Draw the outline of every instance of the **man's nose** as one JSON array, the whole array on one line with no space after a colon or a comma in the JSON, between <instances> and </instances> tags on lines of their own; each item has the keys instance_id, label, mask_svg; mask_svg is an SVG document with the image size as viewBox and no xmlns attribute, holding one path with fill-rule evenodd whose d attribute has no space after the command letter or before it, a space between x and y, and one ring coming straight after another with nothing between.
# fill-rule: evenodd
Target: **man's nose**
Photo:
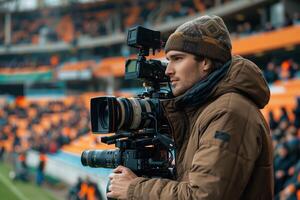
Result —
<instances>
[{"instance_id":1,"label":"man's nose","mask_svg":"<svg viewBox=\"0 0 300 200\"><path fill-rule=\"evenodd\" d=\"M175 73L174 72L172 65L169 63L167 66L166 70L165 71L165 75L170 76Z\"/></svg>"}]
</instances>

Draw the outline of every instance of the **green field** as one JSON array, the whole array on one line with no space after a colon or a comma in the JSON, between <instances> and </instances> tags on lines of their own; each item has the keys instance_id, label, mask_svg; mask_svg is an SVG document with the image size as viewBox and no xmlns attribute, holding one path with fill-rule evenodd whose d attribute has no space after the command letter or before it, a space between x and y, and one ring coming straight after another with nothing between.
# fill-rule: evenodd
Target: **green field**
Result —
<instances>
[{"instance_id":1,"label":"green field","mask_svg":"<svg viewBox=\"0 0 300 200\"><path fill-rule=\"evenodd\" d=\"M43 188L36 186L33 181L25 183L26 182L18 181L13 181L9 178L8 173L9 175L10 167L6 164L0 163L0 199L7 200L58 200L51 193Z\"/></svg>"}]
</instances>

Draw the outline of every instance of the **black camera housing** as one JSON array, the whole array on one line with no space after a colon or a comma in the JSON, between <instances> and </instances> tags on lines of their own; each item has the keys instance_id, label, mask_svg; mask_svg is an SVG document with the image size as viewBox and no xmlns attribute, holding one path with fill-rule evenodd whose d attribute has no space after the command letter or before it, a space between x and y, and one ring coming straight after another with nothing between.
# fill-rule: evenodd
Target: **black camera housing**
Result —
<instances>
[{"instance_id":1,"label":"black camera housing","mask_svg":"<svg viewBox=\"0 0 300 200\"><path fill-rule=\"evenodd\" d=\"M127 42L128 46L130 46L139 49L138 59L127 59L125 66L125 79L139 79L148 82L157 82L162 83L170 81L168 76L165 75L165 72L167 65L158 60L146 60L146 56L148 56L151 48L153 53L154 54L157 49L161 49L162 44L159 31L154 31L140 26L136 26L136 27L129 29L128 33Z\"/></svg>"},{"instance_id":2,"label":"black camera housing","mask_svg":"<svg viewBox=\"0 0 300 200\"><path fill-rule=\"evenodd\" d=\"M160 49L161 47L161 42L160 33L161 32L148 29L141 26L138 26L131 28L128 30L127 39L127 45L131 47L133 47L139 49L143 48L148 49Z\"/></svg>"},{"instance_id":3,"label":"black camera housing","mask_svg":"<svg viewBox=\"0 0 300 200\"><path fill-rule=\"evenodd\" d=\"M165 75L166 64L165 64L158 60L148 60L150 61L135 59L130 59L126 61L125 75L125 79L141 79L154 81L159 82L168 82L170 81L169 77Z\"/></svg>"},{"instance_id":4,"label":"black camera housing","mask_svg":"<svg viewBox=\"0 0 300 200\"><path fill-rule=\"evenodd\" d=\"M119 149L113 150L98 150L84 151L81 157L81 161L84 166L96 167L113 168L119 165L122 165L129 168L139 175L171 178L172 174L169 169L172 165L173 155L170 151L174 149L174 144L170 136L170 129L167 118L165 118L161 104L161 99L167 99L173 97L171 91L160 88L169 83L169 78L165 74L167 65L158 60L146 60L151 48L154 55L156 50L161 48L160 32L151 30L140 26L132 28L128 31L127 45L139 49L138 59L130 59L126 61L125 70L125 79L137 79L142 80L145 91L136 98L98 97L91 99L91 124L93 133L115 133L115 135L101 138L101 142L108 144L114 144Z\"/></svg>"}]
</instances>

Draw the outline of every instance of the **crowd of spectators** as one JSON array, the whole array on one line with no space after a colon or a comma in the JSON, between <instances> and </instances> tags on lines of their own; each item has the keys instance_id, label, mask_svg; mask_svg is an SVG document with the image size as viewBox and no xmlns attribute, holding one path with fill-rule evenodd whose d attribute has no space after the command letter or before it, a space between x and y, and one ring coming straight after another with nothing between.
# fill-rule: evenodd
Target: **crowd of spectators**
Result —
<instances>
[{"instance_id":1,"label":"crowd of spectators","mask_svg":"<svg viewBox=\"0 0 300 200\"><path fill-rule=\"evenodd\" d=\"M133 0L129 1L122 1L118 3L110 2L109 1L83 4L74 4L68 7L63 7L59 9L55 8L45 8L33 11L26 11L12 14L11 27L11 44L42 44L61 41L69 43L75 44L79 38L93 38L125 31L130 27L137 25L153 26L164 23L168 23L177 18L194 15L197 13L203 13L208 9L214 7L218 1L202 0L194 0L160 1ZM269 21L262 25L253 24L246 19L236 25L235 30L231 30L233 38L246 36L254 33L271 31L271 30L296 24L300 24L300 14L296 12L291 15L286 14L283 24L272 25ZM0 44L4 43L4 28L0 30ZM0 16L0 27L4 27L4 16ZM229 0L219 2L222 4L229 2Z\"/></svg>"},{"instance_id":2,"label":"crowd of spectators","mask_svg":"<svg viewBox=\"0 0 300 200\"><path fill-rule=\"evenodd\" d=\"M68 9L64 10L50 9L46 9L34 12L28 17L28 13L21 13L13 16L12 25L13 29L12 40L12 44L29 43L40 43L57 41L74 42L81 37L88 37L93 38L117 32L123 32L135 25L139 25L152 26L170 22L177 18L193 15L204 12L208 9L216 6L216 2L207 0L194 0L158 1L133 0L135 1L125 1L118 4L110 2L92 4L88 4L83 6L78 5L72 6ZM246 20L236 26L236 30L232 32L232 37L243 37L254 33L271 31L275 29L292 25L299 24L300 20L299 13L295 12L292 17L286 13L284 22L275 26L268 22L259 27ZM229 2L227 1L221 1L222 4ZM171 4L174 6L169 6Z\"/></svg>"},{"instance_id":3,"label":"crowd of spectators","mask_svg":"<svg viewBox=\"0 0 300 200\"><path fill-rule=\"evenodd\" d=\"M216 1L206 0L178 0L174 2L170 0L166 1L160 1L132 0L130 1L121 1L117 3L107 1L94 3L80 4L74 4L68 7L59 9L55 8L45 8L33 11L26 11L17 13L13 13L11 23L12 34L11 37L11 44L43 44L46 42L51 42L64 41L68 43L75 43L78 38L90 37L92 38L118 32L124 32L128 28L138 24L141 25L156 25L168 22L176 18L192 15L198 12L202 12L216 5ZM0 38L2 44L4 37L4 28L0 32ZM221 3L226 3L229 1L221 1ZM1 28L5 25L0 23Z\"/></svg>"},{"instance_id":4,"label":"crowd of spectators","mask_svg":"<svg viewBox=\"0 0 300 200\"><path fill-rule=\"evenodd\" d=\"M273 112L269 112L269 122L271 131L274 150L274 164L275 186L275 193L276 199L280 199L295 200L300 198L300 96L297 100L297 105L294 111L292 116L288 114L287 110L283 106L281 109L281 115L279 119L274 118Z\"/></svg>"},{"instance_id":5,"label":"crowd of spectators","mask_svg":"<svg viewBox=\"0 0 300 200\"><path fill-rule=\"evenodd\" d=\"M15 181L20 181L27 182L34 181L38 186L42 186L45 180L45 167L47 163L46 153L51 154L56 153L63 145L68 144L73 140L88 133L90 125L89 112L85 103L82 97L76 96L58 100L50 100L28 101L21 97L17 98L14 103L2 103L0 111L0 163L3 159L3 155L10 155L10 160L12 165L12 169L9 173L10 178ZM67 199L72 200L101 200L101 195L97 184L92 181L88 177L84 179L79 178L76 184L70 188ZM27 149L32 149L39 152L39 160L36 167L36 172L34 176L30 171L26 162ZM11 143L10 150L7 145L2 145L6 142Z\"/></svg>"},{"instance_id":6,"label":"crowd of spectators","mask_svg":"<svg viewBox=\"0 0 300 200\"><path fill-rule=\"evenodd\" d=\"M299 64L292 59L287 59L278 64L274 61L270 61L267 65L263 70L264 75L266 80L269 84L273 84L275 82L279 80L287 80L291 79L298 78L300 77L300 73L299 75L300 69Z\"/></svg>"},{"instance_id":7,"label":"crowd of spectators","mask_svg":"<svg viewBox=\"0 0 300 200\"><path fill-rule=\"evenodd\" d=\"M124 1L117 3L107 1L94 3L80 4L75 4L67 7L55 8L45 8L29 12L21 12L12 14L12 44L22 44L39 43L63 41L76 44L76 41L80 38L93 38L118 32L123 32L128 28L137 24L146 25L156 25L162 23L167 23L176 18L203 12L208 9L216 5L216 1L200 0L195 0L159 1L133 0L131 1ZM27 67L29 71L33 71L46 68L49 70L66 61L72 56L65 56L63 53L60 55L18 56L6 58L1 58L0 65L0 72L4 67L7 73L11 73ZM283 24L275 28L271 23L264 24L264 27L258 27L246 20L237 25L236 29L232 33L232 38L241 37L255 33L264 31L264 32L273 30L279 27L300 24L299 12L292 15L287 15ZM272 63L268 63L268 69L264 70L269 83L271 83L283 77L278 76L282 71L276 66L272 68ZM111 56L118 55L124 55L123 49L127 49L120 46L118 52L113 52ZM298 65L291 64L289 77L294 77L293 67L299 68ZM0 29L0 41L4 36L4 29ZM93 53L89 52L83 54L88 56L95 57ZM0 16L0 27L3 26L3 16ZM221 1L222 4L229 1ZM131 52L125 52L126 56ZM277 76L274 71L279 72ZM108 52L105 49L100 51ZM174 6L166 6L170 4Z\"/></svg>"},{"instance_id":8,"label":"crowd of spectators","mask_svg":"<svg viewBox=\"0 0 300 200\"><path fill-rule=\"evenodd\" d=\"M262 25L256 25L246 20L238 24L237 25L235 29L231 31L231 37L234 38L238 38L243 37L262 32L267 32L284 27L286 27L294 25L299 25L300 23L300 14L297 12L296 12L291 16L287 14L285 16L283 23L280 23L275 26L270 22L265 23Z\"/></svg>"},{"instance_id":9,"label":"crowd of spectators","mask_svg":"<svg viewBox=\"0 0 300 200\"><path fill-rule=\"evenodd\" d=\"M24 103L25 100L19 99L13 104L7 104L2 107L0 113L0 140L10 142L12 145L12 150L16 149L16 147L20 147L23 149L33 149L41 152L54 153L64 145L69 143L80 136L89 133L89 112L86 107L81 98L70 98L67 102L63 101L51 101L36 103Z\"/></svg>"},{"instance_id":10,"label":"crowd of spectators","mask_svg":"<svg viewBox=\"0 0 300 200\"><path fill-rule=\"evenodd\" d=\"M14 181L20 181L27 182L34 181L38 186L42 186L45 180L45 167L47 163L47 159L46 154L52 154L57 152L63 145L68 144L73 140L88 133L90 125L89 113L82 97L70 97L60 100L53 100L27 101L21 97L17 98L14 103L1 103L0 108L0 162L4 161L3 156L9 156L7 160L11 160L12 168L8 176ZM77 183L71 187L67 199L74 200L100 200L101 196L97 184L92 181L88 178L85 179L79 178ZM35 175L31 173L27 165L26 158L28 149L36 150L39 154L39 160L36 167Z\"/></svg>"}]
</instances>

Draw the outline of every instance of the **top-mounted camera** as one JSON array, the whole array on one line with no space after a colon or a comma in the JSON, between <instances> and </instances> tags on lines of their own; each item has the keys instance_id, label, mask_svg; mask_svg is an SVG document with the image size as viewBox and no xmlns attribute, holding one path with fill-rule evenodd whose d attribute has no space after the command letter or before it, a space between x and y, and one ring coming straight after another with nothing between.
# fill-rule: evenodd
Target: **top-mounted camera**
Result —
<instances>
[{"instance_id":1,"label":"top-mounted camera","mask_svg":"<svg viewBox=\"0 0 300 200\"><path fill-rule=\"evenodd\" d=\"M139 49L138 58L136 59L129 59L126 61L125 72L125 79L140 79L149 84L157 90L159 89L159 85L156 83L164 83L169 82L169 78L165 74L166 64L158 60L146 60L146 56L148 56L151 48L154 55L156 50L161 50L162 44L159 31L155 31L145 28L141 26L136 26L136 27L129 29L127 37L127 45Z\"/></svg>"},{"instance_id":2,"label":"top-mounted camera","mask_svg":"<svg viewBox=\"0 0 300 200\"><path fill-rule=\"evenodd\" d=\"M127 45L138 49L143 49L147 50L152 49L156 50L161 48L161 44L162 44L160 36L160 33L161 32L148 29L141 26L138 26L131 28L128 30L127 39ZM149 55L144 55L147 56Z\"/></svg>"}]
</instances>

